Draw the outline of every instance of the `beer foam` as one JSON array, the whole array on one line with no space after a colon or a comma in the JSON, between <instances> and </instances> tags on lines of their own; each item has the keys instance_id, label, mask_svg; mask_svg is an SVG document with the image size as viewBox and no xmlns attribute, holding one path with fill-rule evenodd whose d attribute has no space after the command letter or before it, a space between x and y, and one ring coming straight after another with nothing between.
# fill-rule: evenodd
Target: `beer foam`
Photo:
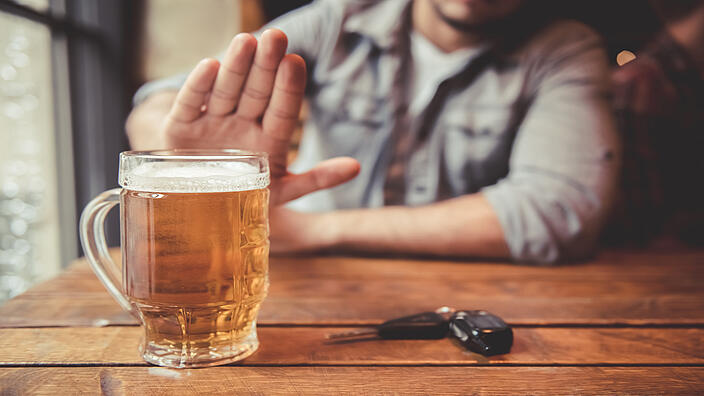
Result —
<instances>
[{"instance_id":1,"label":"beer foam","mask_svg":"<svg viewBox=\"0 0 704 396\"><path fill-rule=\"evenodd\" d=\"M144 163L129 171L120 174L119 183L122 187L130 190L166 193L194 193L243 191L266 188L269 184L269 172L262 172L253 165L241 162L192 163L184 162L155 162L153 163Z\"/></svg>"}]
</instances>

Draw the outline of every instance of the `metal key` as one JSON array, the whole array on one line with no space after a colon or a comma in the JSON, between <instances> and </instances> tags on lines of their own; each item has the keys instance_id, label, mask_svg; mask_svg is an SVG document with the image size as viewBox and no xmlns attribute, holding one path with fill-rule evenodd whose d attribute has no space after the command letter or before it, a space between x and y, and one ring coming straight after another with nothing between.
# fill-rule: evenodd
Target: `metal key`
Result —
<instances>
[{"instance_id":1,"label":"metal key","mask_svg":"<svg viewBox=\"0 0 704 396\"><path fill-rule=\"evenodd\" d=\"M448 319L439 312L442 308L435 312L426 312L394 319L385 322L373 328L368 328L342 333L328 335L327 339L346 339L357 338L367 336L377 336L383 339L440 339L445 338L449 330Z\"/></svg>"}]
</instances>

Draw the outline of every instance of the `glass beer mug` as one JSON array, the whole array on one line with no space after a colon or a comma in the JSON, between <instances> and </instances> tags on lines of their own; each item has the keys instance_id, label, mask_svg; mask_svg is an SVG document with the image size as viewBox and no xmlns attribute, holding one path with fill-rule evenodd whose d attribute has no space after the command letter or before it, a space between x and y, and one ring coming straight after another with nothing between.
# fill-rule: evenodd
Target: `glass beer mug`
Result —
<instances>
[{"instance_id":1,"label":"glass beer mug","mask_svg":"<svg viewBox=\"0 0 704 396\"><path fill-rule=\"evenodd\" d=\"M158 365L182 368L218 365L244 359L257 349L256 319L260 305L268 290L269 230L268 226L269 170L266 155L234 150L171 150L146 152L124 152L120 154L119 179L120 188L104 192L87 205L81 217L80 232L83 249L96 275L121 306L138 318L145 330L140 350L146 361ZM106 246L103 225L107 212L120 203L122 269L112 262Z\"/></svg>"}]
</instances>

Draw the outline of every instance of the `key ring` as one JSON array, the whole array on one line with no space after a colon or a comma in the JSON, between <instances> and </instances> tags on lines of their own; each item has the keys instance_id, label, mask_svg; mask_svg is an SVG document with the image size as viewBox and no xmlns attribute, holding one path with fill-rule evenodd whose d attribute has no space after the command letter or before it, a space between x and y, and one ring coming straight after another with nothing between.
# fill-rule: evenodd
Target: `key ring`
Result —
<instances>
[{"instance_id":1,"label":"key ring","mask_svg":"<svg viewBox=\"0 0 704 396\"><path fill-rule=\"evenodd\" d=\"M456 312L456 309L446 306L442 306L434 311L435 313L440 315L444 317L448 321L452 315Z\"/></svg>"}]
</instances>

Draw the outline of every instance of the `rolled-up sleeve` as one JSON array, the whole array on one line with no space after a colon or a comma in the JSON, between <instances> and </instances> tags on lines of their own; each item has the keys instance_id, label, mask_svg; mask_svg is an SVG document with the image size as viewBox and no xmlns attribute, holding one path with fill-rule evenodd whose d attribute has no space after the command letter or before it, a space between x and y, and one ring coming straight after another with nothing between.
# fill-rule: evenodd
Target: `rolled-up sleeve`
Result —
<instances>
[{"instance_id":1,"label":"rolled-up sleeve","mask_svg":"<svg viewBox=\"0 0 704 396\"><path fill-rule=\"evenodd\" d=\"M543 76L515 139L510 158L508 175L496 184L482 189L482 193L491 204L502 226L507 243L514 258L520 261L545 263L586 257L594 251L600 231L614 199L621 150L608 100L608 66L605 52L597 35L585 28L565 35L542 61L538 71Z\"/></svg>"},{"instance_id":2,"label":"rolled-up sleeve","mask_svg":"<svg viewBox=\"0 0 704 396\"><path fill-rule=\"evenodd\" d=\"M133 105L135 107L143 102L151 95L157 92L170 91L168 90L177 91L184 84L187 76L187 73L177 75L148 82L143 85L138 89L133 98Z\"/></svg>"}]
</instances>

